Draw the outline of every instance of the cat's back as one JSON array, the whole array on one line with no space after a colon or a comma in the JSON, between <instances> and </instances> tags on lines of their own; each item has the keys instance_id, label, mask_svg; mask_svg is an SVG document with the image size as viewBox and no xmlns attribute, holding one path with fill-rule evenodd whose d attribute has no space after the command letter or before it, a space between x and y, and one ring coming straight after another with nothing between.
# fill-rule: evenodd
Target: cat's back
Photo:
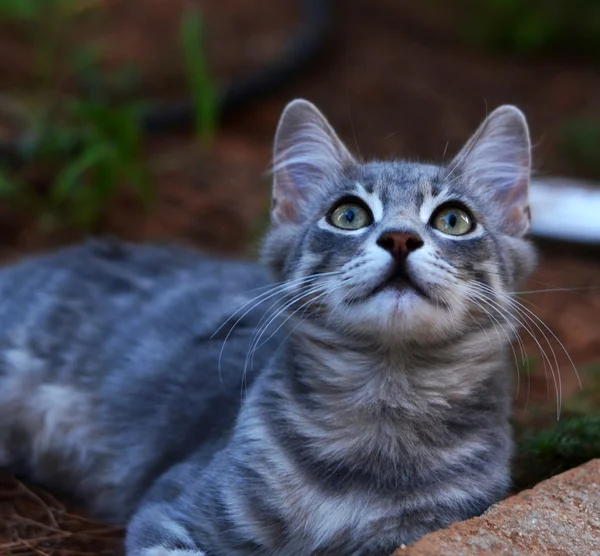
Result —
<instances>
[{"instance_id":1,"label":"cat's back","mask_svg":"<svg viewBox=\"0 0 600 556\"><path fill-rule=\"evenodd\" d=\"M8 348L28 350L32 356L54 357L75 358L77 349L85 349L87 360L95 358L89 350L100 349L106 354L110 345L120 344L131 348L141 343L175 344L179 338L190 335L207 340L235 310L269 283L269 277L261 267L251 263L214 259L178 246L133 245L110 240L95 240L53 253L25 259L0 270L0 349L4 352ZM60 353L53 354L52 348L60 345ZM63 343L68 340L70 348L65 351ZM242 327L254 316L249 314Z\"/></svg>"},{"instance_id":2,"label":"cat's back","mask_svg":"<svg viewBox=\"0 0 600 556\"><path fill-rule=\"evenodd\" d=\"M0 270L0 463L24 466L39 480L61 487L74 485L80 494L104 492L106 499L90 503L101 513L115 503L110 484L131 484L131 490L120 505L126 509L159 471L202 445L211 453L233 423L240 405L245 362L250 342L262 315L261 311L235 312L270 283L266 271L254 264L213 259L184 248L126 244L114 241L94 241L46 255L30 258ZM223 343L233 323L243 315L223 347ZM259 368L264 360L259 352L255 368ZM214 334L232 315L229 323Z\"/></svg>"},{"instance_id":3,"label":"cat's back","mask_svg":"<svg viewBox=\"0 0 600 556\"><path fill-rule=\"evenodd\" d=\"M49 311L54 312L56 306L76 308L81 307L96 309L95 317L100 312L128 311L134 308L149 307L159 301L156 297L168 295L169 299L184 298L188 293L201 294L205 301L228 304L232 301L231 296L242 296L251 290L268 284L268 274L260 267L252 263L215 259L179 246L134 245L108 239L91 241L52 253L28 258L0 269L0 330L14 329L17 322L40 318ZM216 308L214 304L204 310L198 306L200 317L206 316L212 321Z\"/></svg>"}]
</instances>

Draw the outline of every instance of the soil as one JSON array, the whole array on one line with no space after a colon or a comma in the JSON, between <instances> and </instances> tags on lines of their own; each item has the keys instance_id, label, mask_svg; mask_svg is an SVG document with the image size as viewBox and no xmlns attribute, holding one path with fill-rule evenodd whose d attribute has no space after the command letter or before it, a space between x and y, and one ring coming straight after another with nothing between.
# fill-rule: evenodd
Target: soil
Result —
<instances>
[{"instance_id":1,"label":"soil","mask_svg":"<svg viewBox=\"0 0 600 556\"><path fill-rule=\"evenodd\" d=\"M224 255L253 257L258 239L268 219L270 183L264 174L269 162L273 132L284 103L295 97L309 98L323 110L351 147L362 157L394 157L442 160L457 150L489 110L502 103L518 104L528 116L532 128L536 166L540 173L587 177L565 154L561 146L561 126L572 116L600 111L600 71L589 62L548 56L512 57L481 51L463 42L438 7L397 0L333 0L333 31L325 49L307 71L259 102L224 116L211 149L202 151L188 132L149 137L146 147L158 193L152 209L145 212L125 193L113 202L104 215L98 232L136 241L161 240L178 241ZM578 379L564 350L568 351L586 387L588 367L600 361L600 251L582 251L568 245L542 244L542 265L524 290L549 290L521 297L563 344L546 332L559 361L562 399L579 391ZM141 69L141 89L150 99L183 98L187 91L178 48L178 23L182 8L192 0L105 0L104 16L81 25L81 40L100 40L108 50L110 65L133 60ZM218 82L226 83L278 57L297 24L297 2L249 3L243 0L197 1L204 15L209 59ZM0 495L0 554L96 554L115 549L112 544L67 546L45 538L85 528L46 494L25 495L30 509L12 503L10 493L25 487L8 476ZM5 205L0 208L0 260L6 261L77 240L77 232L41 234L32 219ZM531 373L521 372L516 396L518 418L526 423L540 410L555 409L557 387L551 375L546 378L535 340L523 333L523 341L534 362ZM0 37L0 88L13 91L27 88L31 55L16 32ZM15 511L22 517L20 530L13 526ZM538 342L544 343L541 331L531 325Z\"/></svg>"}]
</instances>

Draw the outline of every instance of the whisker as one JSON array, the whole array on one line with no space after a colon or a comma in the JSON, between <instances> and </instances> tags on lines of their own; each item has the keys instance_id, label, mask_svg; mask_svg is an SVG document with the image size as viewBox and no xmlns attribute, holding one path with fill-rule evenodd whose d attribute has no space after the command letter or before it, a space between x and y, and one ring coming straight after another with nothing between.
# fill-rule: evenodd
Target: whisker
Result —
<instances>
[{"instance_id":1,"label":"whisker","mask_svg":"<svg viewBox=\"0 0 600 556\"><path fill-rule=\"evenodd\" d=\"M241 311L247 306L256 300L272 292L279 292L292 285L299 285L303 282L319 277L330 276L341 273L338 271L331 271L333 272L319 273L296 279L284 281L276 285L268 285L257 289L262 289L265 287L272 287L268 291L256 296L245 303L224 321L215 331L211 336L211 339L230 321Z\"/></svg>"},{"instance_id":2,"label":"whisker","mask_svg":"<svg viewBox=\"0 0 600 556\"><path fill-rule=\"evenodd\" d=\"M489 304L492 304L493 308L502 314L504 313L508 314L508 310L490 297L490 294L495 295L501 295L490 288L484 289L482 284L475 282L471 282L471 286L477 289L480 295L485 295ZM523 327L525 331L529 334L536 343L541 352L545 355L545 351L539 343L533 332L527 324L517 317L513 316L513 317L518 324ZM546 365L546 359L549 366L551 366L550 358L543 359L544 365ZM522 343L523 355L525 355L525 350L524 345ZM546 342L548 343L548 339L545 337ZM547 371L546 367L544 371Z\"/></svg>"},{"instance_id":3,"label":"whisker","mask_svg":"<svg viewBox=\"0 0 600 556\"><path fill-rule=\"evenodd\" d=\"M543 356L543 361L545 368L545 372L547 372L546 362L553 373L552 363L531 329L528 325L529 319L524 323L518 316L512 316L515 320L532 338L536 343ZM479 294L487 296L488 303L493 304L493 307L499 312L503 312L508 313L508 310L490 297L490 294L502 297L501 296L500 292L496 292L490 288L484 288L483 284L472 282L471 285L478 288ZM540 329L540 331L552 351L552 347L547 338ZM556 356L553 357L556 361Z\"/></svg>"},{"instance_id":4,"label":"whisker","mask_svg":"<svg viewBox=\"0 0 600 556\"><path fill-rule=\"evenodd\" d=\"M521 357L521 361L524 365L526 361L526 351L524 343L519 333L517 328L507 319L506 315L502 314L503 317L514 334L519 346ZM495 301L488 295L485 299L489 302ZM476 282L470 282L469 285L472 286L476 286L479 284ZM475 293L471 288L470 291L471 293ZM517 368L519 363L516 360Z\"/></svg>"},{"instance_id":5,"label":"whisker","mask_svg":"<svg viewBox=\"0 0 600 556\"><path fill-rule=\"evenodd\" d=\"M270 336L265 339L261 344L257 343L255 350L259 348L270 340L293 316L297 313L298 309L289 314L284 321L272 332ZM321 285L314 290L310 291L295 299L290 302L291 306L302 298L317 292L318 290L323 289ZM313 301L321 297L323 297L320 294L318 297L309 301ZM286 310L287 306L283 308L283 312ZM323 293L330 293L328 290ZM265 328L265 330L268 329L268 324ZM301 309L304 305L299 308Z\"/></svg>"},{"instance_id":6,"label":"whisker","mask_svg":"<svg viewBox=\"0 0 600 556\"><path fill-rule=\"evenodd\" d=\"M551 335L556 341L564 352L574 372L577 379L580 390L582 388L582 384L580 376L575 364L572 359L568 351L562 342L544 321L540 318L528 308L518 301L514 299L508 298L511 303L515 305L515 309L520 308L520 310L528 313L531 317L539 322Z\"/></svg>"},{"instance_id":7,"label":"whisker","mask_svg":"<svg viewBox=\"0 0 600 556\"><path fill-rule=\"evenodd\" d=\"M560 416L562 403L562 383L558 361L555 351L547 335L539 324L543 326L557 342L560 346L569 360L580 385L581 383L579 375L570 355L562 343L551 329L534 313L522 304L502 292L494 292L489 286L481 284L477 284L480 289L489 293L493 293L504 299L515 312L520 315L536 328L540 332L551 351L556 367L556 376L549 360L548 361L553 378L557 395L557 420ZM522 321L519 321L535 340L543 355L545 354L535 336Z\"/></svg>"},{"instance_id":8,"label":"whisker","mask_svg":"<svg viewBox=\"0 0 600 556\"><path fill-rule=\"evenodd\" d=\"M262 326L258 327L251 342L249 349L245 367L247 366L249 357L258 349L258 344L263 335L273 322L279 318L285 311L304 298L317 292L323 288L322 284L310 286L300 294L296 291L296 295L281 308L277 309L274 313Z\"/></svg>"},{"instance_id":9,"label":"whisker","mask_svg":"<svg viewBox=\"0 0 600 556\"><path fill-rule=\"evenodd\" d=\"M484 334L488 342L490 355L494 349L490 338L487 332L483 326L476 318L467 307L466 311L473 321L481 330ZM446 296L447 295L456 302L460 303L458 295L450 291L445 291ZM469 297L467 292L468 299L476 305L485 313L489 315L489 313L475 301ZM494 327L500 341L500 337L497 331Z\"/></svg>"},{"instance_id":10,"label":"whisker","mask_svg":"<svg viewBox=\"0 0 600 556\"><path fill-rule=\"evenodd\" d=\"M509 292L506 293L509 295L521 295L542 293L561 292L571 292L592 291L600 288L600 286L590 286L588 287L583 287L571 288L561 287L544 289Z\"/></svg>"},{"instance_id":11,"label":"whisker","mask_svg":"<svg viewBox=\"0 0 600 556\"><path fill-rule=\"evenodd\" d=\"M518 318L515 318L516 322L530 335L537 346L542 356L542 361L549 395L548 368L550 368L555 384L555 389L558 393L556 386L556 380L554 376L554 371L550 360L542 346L528 326ZM500 313L505 319L502 306L496 304L492 304L488 297L488 305ZM530 383L528 383L528 394L529 396ZM479 296L483 293L480 291ZM557 408L558 406L558 398L557 400ZM517 371L519 370L517 365ZM528 371L528 377L530 376ZM529 371L528 366L527 369Z\"/></svg>"},{"instance_id":12,"label":"whisker","mask_svg":"<svg viewBox=\"0 0 600 556\"><path fill-rule=\"evenodd\" d=\"M475 292L471 291L470 293L474 295L474 297L468 293L469 299L487 314L495 323L494 328L498 336L499 341L501 341L498 331L498 327L504 332L511 347L513 354L518 375L518 384L520 383L519 372L518 358L510 337L507 331L494 316L481 305L477 302L480 301L489 305L490 305L487 299L483 298ZM512 323L508 319L505 315L499 312L507 324L515 334L518 339L521 352L522 360L525 361L525 353L524 346L516 329Z\"/></svg>"},{"instance_id":13,"label":"whisker","mask_svg":"<svg viewBox=\"0 0 600 556\"><path fill-rule=\"evenodd\" d=\"M506 311L498 304L495 304L488 296L488 303L492 309L494 309L500 314L510 327L513 332L518 343L521 355L521 362L525 367L528 379L528 397L530 390L530 371L529 364L527 359L525 346L521 336L518 330L508 319L506 315ZM520 367L513 347L513 354L515 357L515 366L517 373L517 381L516 396L518 396L520 391ZM528 327L518 319L516 319L517 323L521 325L531 336L532 334ZM544 369L547 378L547 371L546 360L543 359Z\"/></svg>"},{"instance_id":14,"label":"whisker","mask_svg":"<svg viewBox=\"0 0 600 556\"><path fill-rule=\"evenodd\" d=\"M282 299L278 299L265 312L259 321L256 327L258 331L266 319L268 319L271 311L280 303L285 301ZM313 278L320 277L333 276L338 275L342 273L341 271L333 271L335 272L328 273L314 274L310 276L311 281ZM310 286L310 284L306 284L302 281L300 284L296 284L296 291L290 294L295 295L299 292L297 291L307 286Z\"/></svg>"},{"instance_id":15,"label":"whisker","mask_svg":"<svg viewBox=\"0 0 600 556\"><path fill-rule=\"evenodd\" d=\"M299 321L288 333L282 341L276 351L278 351L285 342L297 329L307 317L305 317L306 310L310 307L309 303L302 313L301 317ZM327 326L332 313L338 308L345 299L346 298L342 298L335 306L328 318L326 322L325 326ZM341 285L339 287L329 290L323 293L330 294L340 289ZM348 295L348 298L356 288L351 289ZM312 300L309 302L311 303L319 298L316 298Z\"/></svg>"},{"instance_id":16,"label":"whisker","mask_svg":"<svg viewBox=\"0 0 600 556\"><path fill-rule=\"evenodd\" d=\"M218 366L219 377L221 377L222 369L222 358L227 342L237 325L254 309L266 301L280 294L290 287L300 287L313 280L318 277L330 276L335 275L340 273L340 271L333 271L331 272L314 274L304 277L286 281L282 284L274 287L246 302L221 324L217 330L211 335L211 339L229 322L234 318L249 305L251 305L234 323L228 331L224 339L219 353Z\"/></svg>"},{"instance_id":17,"label":"whisker","mask_svg":"<svg viewBox=\"0 0 600 556\"><path fill-rule=\"evenodd\" d=\"M300 325L308 308L317 301L329 294L331 294L339 290L343 287L343 284L336 284L332 289L328 289L321 294L310 300L294 311L286 318L270 336L259 345L255 347L254 351L259 348L267 342L292 318L304 307L304 310L301 316L300 322L291 330L294 331ZM336 308L344 299L343 297L336 305ZM287 338L290 336L291 332L285 337ZM326 322L329 321L330 314Z\"/></svg>"},{"instance_id":18,"label":"whisker","mask_svg":"<svg viewBox=\"0 0 600 556\"><path fill-rule=\"evenodd\" d=\"M298 295L275 313L266 324L265 324L256 332L249 348L244 367L242 381L244 381L249 367L251 368L253 364L253 358L256 350L269 341L285 323L295 314L304 308L308 304L314 302L330 292L328 291L323 292L316 297L310 299L292 312L278 327L268 338L261 343L261 338L268 329L270 325L290 307L294 304L308 296L312 295L322 289L323 285L319 285L311 288Z\"/></svg>"}]
</instances>

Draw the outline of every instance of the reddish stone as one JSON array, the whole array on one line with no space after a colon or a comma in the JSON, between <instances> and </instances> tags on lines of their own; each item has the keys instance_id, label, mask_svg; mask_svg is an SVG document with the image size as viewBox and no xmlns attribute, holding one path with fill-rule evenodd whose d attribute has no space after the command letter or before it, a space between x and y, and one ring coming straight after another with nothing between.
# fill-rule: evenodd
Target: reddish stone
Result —
<instances>
[{"instance_id":1,"label":"reddish stone","mask_svg":"<svg viewBox=\"0 0 600 556\"><path fill-rule=\"evenodd\" d=\"M538 555L567 556L579 555L600 556L600 458L545 481L530 490L524 491L493 506L480 517L457 523L443 530L427 535L409 547L401 547L392 556L437 556L441 555L480 556L486 555L503 556Z\"/></svg>"}]
</instances>

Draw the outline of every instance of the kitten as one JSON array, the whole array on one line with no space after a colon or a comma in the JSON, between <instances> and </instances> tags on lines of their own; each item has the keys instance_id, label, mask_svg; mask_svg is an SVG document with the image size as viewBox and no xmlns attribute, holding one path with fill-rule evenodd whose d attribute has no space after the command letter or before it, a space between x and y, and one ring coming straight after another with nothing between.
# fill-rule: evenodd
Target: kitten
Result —
<instances>
[{"instance_id":1,"label":"kitten","mask_svg":"<svg viewBox=\"0 0 600 556\"><path fill-rule=\"evenodd\" d=\"M534 267L534 252L524 238L529 226L530 140L525 118L517 108L505 106L493 111L450 165L436 166L398 161L361 163L352 156L315 106L299 99L286 107L276 131L272 223L262 249L265 266L213 260L180 248L98 242L27 260L0 272L0 462L50 487L76 495L96 515L111 521L129 521L126 544L130 556L339 555L385 555L431 531L478 514L506 494L511 446L509 426L509 339L517 324L509 295Z\"/></svg>"}]
</instances>

